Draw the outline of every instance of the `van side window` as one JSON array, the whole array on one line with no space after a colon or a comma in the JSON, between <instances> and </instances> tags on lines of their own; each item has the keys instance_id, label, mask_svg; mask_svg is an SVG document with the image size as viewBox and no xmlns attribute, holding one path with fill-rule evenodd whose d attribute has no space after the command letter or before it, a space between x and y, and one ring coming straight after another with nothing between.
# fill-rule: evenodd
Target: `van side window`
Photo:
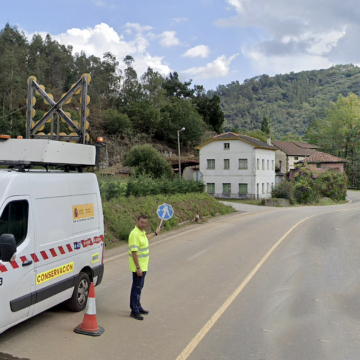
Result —
<instances>
[{"instance_id":1,"label":"van side window","mask_svg":"<svg viewBox=\"0 0 360 360\"><path fill-rule=\"evenodd\" d=\"M7 204L0 218L0 236L3 234L10 234L14 235L16 241L17 247L26 239L28 228L28 221L29 205L26 200L21 200L19 201L13 201Z\"/></svg>"}]
</instances>

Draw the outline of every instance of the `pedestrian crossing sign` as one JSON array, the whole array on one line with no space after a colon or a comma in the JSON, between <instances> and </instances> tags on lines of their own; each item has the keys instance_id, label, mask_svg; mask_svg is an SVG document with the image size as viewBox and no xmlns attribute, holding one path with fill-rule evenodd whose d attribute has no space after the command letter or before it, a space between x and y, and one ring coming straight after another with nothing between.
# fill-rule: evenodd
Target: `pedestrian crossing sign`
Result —
<instances>
[{"instance_id":1,"label":"pedestrian crossing sign","mask_svg":"<svg viewBox=\"0 0 360 360\"><path fill-rule=\"evenodd\" d=\"M164 220L168 220L172 218L174 214L174 211L171 205L164 203L158 207L157 212L158 217L163 221Z\"/></svg>"}]
</instances>

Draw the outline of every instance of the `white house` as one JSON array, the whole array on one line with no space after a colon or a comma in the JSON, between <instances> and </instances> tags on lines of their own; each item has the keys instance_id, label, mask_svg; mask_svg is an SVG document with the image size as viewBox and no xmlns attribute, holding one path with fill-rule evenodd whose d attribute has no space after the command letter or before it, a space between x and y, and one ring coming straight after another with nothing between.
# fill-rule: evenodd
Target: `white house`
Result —
<instances>
[{"instance_id":1,"label":"white house","mask_svg":"<svg viewBox=\"0 0 360 360\"><path fill-rule=\"evenodd\" d=\"M249 136L229 132L214 137L196 148L200 151L200 171L203 175L203 179L206 185L207 192L217 197L246 198L256 198L261 199L271 197L271 190L275 185L275 153L277 149L271 145Z\"/></svg>"}]
</instances>

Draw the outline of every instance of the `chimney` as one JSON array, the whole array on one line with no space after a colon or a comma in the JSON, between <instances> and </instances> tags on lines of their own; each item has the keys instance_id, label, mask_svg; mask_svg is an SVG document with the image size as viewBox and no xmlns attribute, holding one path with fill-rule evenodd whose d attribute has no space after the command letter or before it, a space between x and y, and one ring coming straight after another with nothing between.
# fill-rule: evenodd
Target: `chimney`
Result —
<instances>
[{"instance_id":1,"label":"chimney","mask_svg":"<svg viewBox=\"0 0 360 360\"><path fill-rule=\"evenodd\" d=\"M268 137L267 140L267 144L271 146L272 146L271 137Z\"/></svg>"}]
</instances>

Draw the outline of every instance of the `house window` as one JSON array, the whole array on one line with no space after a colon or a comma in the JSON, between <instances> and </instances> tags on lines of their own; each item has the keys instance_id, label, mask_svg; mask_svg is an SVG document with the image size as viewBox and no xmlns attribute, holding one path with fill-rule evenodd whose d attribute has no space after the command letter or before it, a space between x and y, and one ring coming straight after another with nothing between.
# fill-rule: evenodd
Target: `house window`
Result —
<instances>
[{"instance_id":1,"label":"house window","mask_svg":"<svg viewBox=\"0 0 360 360\"><path fill-rule=\"evenodd\" d=\"M265 192L265 186L263 182L262 184L262 194L266 193Z\"/></svg>"},{"instance_id":2,"label":"house window","mask_svg":"<svg viewBox=\"0 0 360 360\"><path fill-rule=\"evenodd\" d=\"M226 170L230 169L230 160L228 159L224 159L224 169Z\"/></svg>"},{"instance_id":3,"label":"house window","mask_svg":"<svg viewBox=\"0 0 360 360\"><path fill-rule=\"evenodd\" d=\"M223 183L223 194L231 194L231 184L229 183Z\"/></svg>"},{"instance_id":4,"label":"house window","mask_svg":"<svg viewBox=\"0 0 360 360\"><path fill-rule=\"evenodd\" d=\"M269 166L270 162L269 159L268 161L267 159L267 170L270 170L270 164Z\"/></svg>"},{"instance_id":5,"label":"house window","mask_svg":"<svg viewBox=\"0 0 360 360\"><path fill-rule=\"evenodd\" d=\"M239 184L239 194L242 195L247 195L248 193L248 184Z\"/></svg>"},{"instance_id":6,"label":"house window","mask_svg":"<svg viewBox=\"0 0 360 360\"><path fill-rule=\"evenodd\" d=\"M298 157L294 157L294 160L298 160L299 158Z\"/></svg>"},{"instance_id":7,"label":"house window","mask_svg":"<svg viewBox=\"0 0 360 360\"><path fill-rule=\"evenodd\" d=\"M207 193L211 194L215 194L215 183L207 183Z\"/></svg>"},{"instance_id":8,"label":"house window","mask_svg":"<svg viewBox=\"0 0 360 360\"><path fill-rule=\"evenodd\" d=\"M267 183L267 193L269 193L270 189L269 183Z\"/></svg>"},{"instance_id":9,"label":"house window","mask_svg":"<svg viewBox=\"0 0 360 360\"><path fill-rule=\"evenodd\" d=\"M248 169L248 160L246 159L239 159L239 169Z\"/></svg>"},{"instance_id":10,"label":"house window","mask_svg":"<svg viewBox=\"0 0 360 360\"><path fill-rule=\"evenodd\" d=\"M215 159L208 159L207 162L207 169L215 169Z\"/></svg>"},{"instance_id":11,"label":"house window","mask_svg":"<svg viewBox=\"0 0 360 360\"><path fill-rule=\"evenodd\" d=\"M265 170L265 161L266 160L262 159L262 170Z\"/></svg>"},{"instance_id":12,"label":"house window","mask_svg":"<svg viewBox=\"0 0 360 360\"><path fill-rule=\"evenodd\" d=\"M225 150L229 150L230 148L230 143L224 143L224 148Z\"/></svg>"},{"instance_id":13,"label":"house window","mask_svg":"<svg viewBox=\"0 0 360 360\"><path fill-rule=\"evenodd\" d=\"M272 170L274 170L274 160L272 160Z\"/></svg>"},{"instance_id":14,"label":"house window","mask_svg":"<svg viewBox=\"0 0 360 360\"><path fill-rule=\"evenodd\" d=\"M257 159L257 170L260 170L260 161L261 160Z\"/></svg>"},{"instance_id":15,"label":"house window","mask_svg":"<svg viewBox=\"0 0 360 360\"><path fill-rule=\"evenodd\" d=\"M28 221L29 205L26 200L21 200L19 201L13 201L7 204L0 218L0 236L4 234L10 234L14 235L16 242L18 247L25 239L27 235L28 227Z\"/></svg>"},{"instance_id":16,"label":"house window","mask_svg":"<svg viewBox=\"0 0 360 360\"><path fill-rule=\"evenodd\" d=\"M317 163L316 167L319 168L321 168L321 163Z\"/></svg>"}]
</instances>

